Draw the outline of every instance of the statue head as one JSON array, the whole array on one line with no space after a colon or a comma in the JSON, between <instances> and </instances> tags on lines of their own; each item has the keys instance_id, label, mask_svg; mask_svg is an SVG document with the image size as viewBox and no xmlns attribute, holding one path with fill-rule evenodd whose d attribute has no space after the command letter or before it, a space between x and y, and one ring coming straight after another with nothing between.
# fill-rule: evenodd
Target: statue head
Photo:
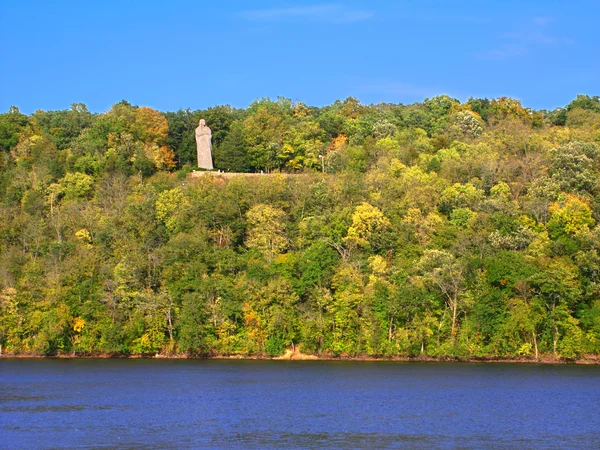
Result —
<instances>
[{"instance_id":1,"label":"statue head","mask_svg":"<svg viewBox=\"0 0 600 450\"><path fill-rule=\"evenodd\" d=\"M206 125L205 119L200 119L199 124L200 127L205 127Z\"/></svg>"}]
</instances>

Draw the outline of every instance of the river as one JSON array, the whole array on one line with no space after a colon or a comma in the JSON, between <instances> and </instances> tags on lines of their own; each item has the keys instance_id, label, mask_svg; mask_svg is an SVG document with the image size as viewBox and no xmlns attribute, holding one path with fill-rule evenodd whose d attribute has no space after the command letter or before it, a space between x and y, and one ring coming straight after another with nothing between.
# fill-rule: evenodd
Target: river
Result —
<instances>
[{"instance_id":1,"label":"river","mask_svg":"<svg viewBox=\"0 0 600 450\"><path fill-rule=\"evenodd\" d=\"M178 360L46 360L0 359L0 448L100 447L105 448L446 448L600 448L600 366L439 363L298 361Z\"/></svg>"}]
</instances>

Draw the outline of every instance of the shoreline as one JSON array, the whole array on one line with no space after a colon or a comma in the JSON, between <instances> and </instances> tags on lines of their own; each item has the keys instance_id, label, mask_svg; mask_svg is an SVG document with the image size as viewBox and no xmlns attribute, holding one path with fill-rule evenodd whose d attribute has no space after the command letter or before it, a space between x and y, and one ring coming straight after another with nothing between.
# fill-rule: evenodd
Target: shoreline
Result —
<instances>
[{"instance_id":1,"label":"shoreline","mask_svg":"<svg viewBox=\"0 0 600 450\"><path fill-rule=\"evenodd\" d=\"M600 355L590 355L574 360L556 359L551 356L543 356L536 360L532 358L477 357L473 358L447 357L418 356L414 357L404 356L389 357L359 356L320 356L289 351L280 356L242 355L198 355L176 354L167 355L163 354L147 355L90 354L86 355L80 354L39 355L35 354L0 354L0 360L7 359L82 359L146 359L169 360L230 360L253 361L327 361L350 362L395 362L436 363L471 363L475 364L488 363L515 364L573 365L600 365Z\"/></svg>"}]
</instances>

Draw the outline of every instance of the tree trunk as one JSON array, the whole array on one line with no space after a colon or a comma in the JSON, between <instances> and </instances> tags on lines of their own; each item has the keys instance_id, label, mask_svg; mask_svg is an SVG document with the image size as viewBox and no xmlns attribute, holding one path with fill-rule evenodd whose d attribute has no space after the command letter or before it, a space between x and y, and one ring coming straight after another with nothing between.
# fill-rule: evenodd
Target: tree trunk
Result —
<instances>
[{"instance_id":1,"label":"tree trunk","mask_svg":"<svg viewBox=\"0 0 600 450\"><path fill-rule=\"evenodd\" d=\"M168 330L169 334L170 342L173 342L174 338L173 337L173 327L172 323L171 304L169 307L167 316L168 320Z\"/></svg>"},{"instance_id":2,"label":"tree trunk","mask_svg":"<svg viewBox=\"0 0 600 450\"><path fill-rule=\"evenodd\" d=\"M444 311L438 327L437 343L439 344L440 342L441 330L444 322L447 309L444 309Z\"/></svg>"},{"instance_id":3,"label":"tree trunk","mask_svg":"<svg viewBox=\"0 0 600 450\"><path fill-rule=\"evenodd\" d=\"M532 333L532 334L534 342L535 354L535 358L537 362L539 359L538 347L537 340L537 336L534 330Z\"/></svg>"},{"instance_id":4,"label":"tree trunk","mask_svg":"<svg viewBox=\"0 0 600 450\"><path fill-rule=\"evenodd\" d=\"M555 303L553 303L552 306L552 322L553 344L553 349L554 357L556 360L558 356L557 351L558 329L557 329L555 313Z\"/></svg>"},{"instance_id":5,"label":"tree trunk","mask_svg":"<svg viewBox=\"0 0 600 450\"><path fill-rule=\"evenodd\" d=\"M458 303L456 299L453 299L452 306L452 314L453 312L452 321L452 330L451 328L452 342L454 343L456 335L456 331L457 311L457 303Z\"/></svg>"},{"instance_id":6,"label":"tree trunk","mask_svg":"<svg viewBox=\"0 0 600 450\"><path fill-rule=\"evenodd\" d=\"M556 359L558 358L557 349L558 332L556 324L553 324L553 348L554 358Z\"/></svg>"}]
</instances>

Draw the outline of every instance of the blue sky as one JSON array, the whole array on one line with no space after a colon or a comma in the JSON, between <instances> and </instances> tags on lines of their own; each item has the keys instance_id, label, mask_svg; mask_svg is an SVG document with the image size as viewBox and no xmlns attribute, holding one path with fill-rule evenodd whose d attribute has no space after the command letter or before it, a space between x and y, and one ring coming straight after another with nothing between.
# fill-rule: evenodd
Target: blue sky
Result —
<instances>
[{"instance_id":1,"label":"blue sky","mask_svg":"<svg viewBox=\"0 0 600 450\"><path fill-rule=\"evenodd\" d=\"M319 106L354 95L364 103L392 102L410 103L443 93L459 98L511 96L522 100L527 107L552 109L566 104L578 94L600 95L600 35L597 30L600 13L600 2L596 1L339 1L212 1L47 1L3 0L0 4L1 69L0 74L0 112L15 104L24 112L69 108L71 103L84 102L94 112L103 112L122 99L163 110L198 109L224 103L243 108L257 98L282 96Z\"/></svg>"}]
</instances>

